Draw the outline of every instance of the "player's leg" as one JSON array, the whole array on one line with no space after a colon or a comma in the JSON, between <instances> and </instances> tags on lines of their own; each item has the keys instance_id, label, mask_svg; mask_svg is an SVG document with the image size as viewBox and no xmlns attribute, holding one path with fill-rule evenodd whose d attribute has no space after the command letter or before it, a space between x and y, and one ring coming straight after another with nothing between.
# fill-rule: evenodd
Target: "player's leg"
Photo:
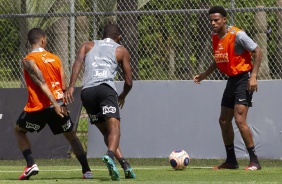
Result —
<instances>
[{"instance_id":1,"label":"player's leg","mask_svg":"<svg viewBox=\"0 0 282 184\"><path fill-rule=\"evenodd\" d=\"M130 165L127 161L123 156L120 146L117 148L114 155L116 159L117 159L124 171L125 177L126 178L136 178L136 175ZM105 123L96 123L96 127L99 129L102 134L103 135L105 144L108 146L108 132L107 127Z\"/></svg>"},{"instance_id":2,"label":"player's leg","mask_svg":"<svg viewBox=\"0 0 282 184\"><path fill-rule=\"evenodd\" d=\"M247 89L247 85L249 78L249 73L250 72L239 75L237 81L238 79L235 98L234 115L236 124L239 130L246 147L249 153L250 159L250 163L246 168L245 166L245 170L257 170L261 169L255 150L252 133L250 128L248 125L246 120L249 107L252 107L252 98L253 92L250 92L245 89Z\"/></svg>"},{"instance_id":3,"label":"player's leg","mask_svg":"<svg viewBox=\"0 0 282 184\"><path fill-rule=\"evenodd\" d=\"M225 88L222 99L221 104L221 111L219 119L219 123L221 128L222 136L226 151L226 155L227 155L226 161L222 164L213 168L214 169L236 169L238 168L238 164L236 159L234 145L234 132L232 124L232 120L234 116L234 106L235 98L233 92L233 88L234 78L230 77L227 82L226 88Z\"/></svg>"},{"instance_id":4,"label":"player's leg","mask_svg":"<svg viewBox=\"0 0 282 184\"><path fill-rule=\"evenodd\" d=\"M117 100L117 95L115 91L109 86L105 84L102 84L97 86L83 89L81 93L81 98L83 105L85 108L89 117L91 124L102 124L99 126L104 126L108 133L106 138L104 137L106 143L108 143L108 149L106 154L102 158L106 165L109 171L110 177L111 175L112 180L119 180L120 178L118 170L115 165L114 160L114 155L119 144L120 135L119 120L119 112Z\"/></svg>"},{"instance_id":5,"label":"player's leg","mask_svg":"<svg viewBox=\"0 0 282 184\"><path fill-rule=\"evenodd\" d=\"M115 153L115 157L118 161L123 169L125 170L129 168L131 168L130 165L123 156L123 154L122 154L120 146L119 145Z\"/></svg>"},{"instance_id":6,"label":"player's leg","mask_svg":"<svg viewBox=\"0 0 282 184\"><path fill-rule=\"evenodd\" d=\"M111 87L106 84L102 84L97 87L96 86L97 93L95 94L98 94L94 100L95 101L99 101L98 104L98 111L96 114L99 120L103 119L103 121L105 125L107 130L107 134L106 141L108 149L106 153L103 157L102 159L106 165L109 171L112 180L119 180L120 178L119 172L115 165L114 160L114 156L117 149L119 145L120 137L120 118L118 102L117 95L116 91Z\"/></svg>"},{"instance_id":7,"label":"player's leg","mask_svg":"<svg viewBox=\"0 0 282 184\"><path fill-rule=\"evenodd\" d=\"M109 134L106 122L102 122L104 123L96 123L95 125L99 130L102 134L104 139L104 142L108 148L109 143L108 145L108 139L109 135L108 137ZM122 158L123 157L121 151L120 152L120 147L118 146L116 150L115 152L114 150L114 155L118 160L118 158Z\"/></svg>"},{"instance_id":8,"label":"player's leg","mask_svg":"<svg viewBox=\"0 0 282 184\"><path fill-rule=\"evenodd\" d=\"M115 118L109 117L111 118L105 118L106 122L107 129L108 133L107 139L108 145L108 150L112 151L114 154L119 146L120 138L120 120Z\"/></svg>"},{"instance_id":9,"label":"player's leg","mask_svg":"<svg viewBox=\"0 0 282 184\"><path fill-rule=\"evenodd\" d=\"M107 166L112 180L119 180L120 178L118 170L115 165L114 160L114 156L116 151L119 146L120 136L120 123L119 119L111 117L109 118L110 117L106 118L105 117L107 132L107 137L104 137L105 141L107 144L108 149L106 153L103 157L103 161L105 162Z\"/></svg>"},{"instance_id":10,"label":"player's leg","mask_svg":"<svg viewBox=\"0 0 282 184\"><path fill-rule=\"evenodd\" d=\"M78 160L82 167L83 178L85 179L89 179L93 178L93 176L90 167L89 167L85 152L82 145L75 132L73 129L73 123L69 115L62 118L55 113L54 109L50 109L49 117L48 120L48 124L50 128L54 135L63 133L63 134L70 144L73 152ZM65 105L62 106L66 107Z\"/></svg>"},{"instance_id":11,"label":"player's leg","mask_svg":"<svg viewBox=\"0 0 282 184\"><path fill-rule=\"evenodd\" d=\"M132 168L126 159L124 158L120 148L120 146L119 146L116 151L115 154L115 156L119 162L124 171L125 177L127 179L136 178L136 175Z\"/></svg>"},{"instance_id":12,"label":"player's leg","mask_svg":"<svg viewBox=\"0 0 282 184\"><path fill-rule=\"evenodd\" d=\"M221 129L223 141L225 146L226 152L227 157L225 162L222 164L213 168L214 169L236 169L238 168L238 164L236 158L234 146L234 132L232 124L232 120L234 115L234 110L231 108L223 107L222 105L221 109L221 113L220 115L219 122Z\"/></svg>"},{"instance_id":13,"label":"player's leg","mask_svg":"<svg viewBox=\"0 0 282 184\"><path fill-rule=\"evenodd\" d=\"M23 155L25 159L27 164L22 174L20 175L19 180L27 180L33 175L34 175L38 174L39 170L38 166L35 163L34 159L32 155L31 146L30 142L27 136L27 132L40 131L44 126L43 124L41 128L39 127L41 126L35 123L30 123L35 119L37 118L37 113L30 113L22 112L17 121L17 123L15 129L15 134L18 146Z\"/></svg>"},{"instance_id":14,"label":"player's leg","mask_svg":"<svg viewBox=\"0 0 282 184\"><path fill-rule=\"evenodd\" d=\"M24 129L23 129L17 125L16 124L15 131L16 138L18 145L19 148L22 152L27 149L31 149L31 145L29 140L26 134L27 134L27 131Z\"/></svg>"},{"instance_id":15,"label":"player's leg","mask_svg":"<svg viewBox=\"0 0 282 184\"><path fill-rule=\"evenodd\" d=\"M235 116L235 121L239 130L243 140L249 153L250 159L250 163L246 168L245 166L245 170L260 170L261 168L257 156L255 152L254 144L251 130L246 121L247 114L248 110L248 107L244 105L240 104L236 104L235 107L235 113L234 118Z\"/></svg>"},{"instance_id":16,"label":"player's leg","mask_svg":"<svg viewBox=\"0 0 282 184\"><path fill-rule=\"evenodd\" d=\"M232 122L232 120L234 116L234 110L230 108L222 107L221 108L221 113L219 121L221 129L223 139L224 143L226 149L227 157L226 161L229 163L235 163L237 164L235 153L234 144L234 132Z\"/></svg>"},{"instance_id":17,"label":"player's leg","mask_svg":"<svg viewBox=\"0 0 282 184\"><path fill-rule=\"evenodd\" d=\"M63 133L66 139L67 139L71 146L73 152L80 163L82 167L83 178L85 179L89 179L93 178L93 175L89 166L85 152L81 143L75 132L72 130L72 131Z\"/></svg>"},{"instance_id":18,"label":"player's leg","mask_svg":"<svg viewBox=\"0 0 282 184\"><path fill-rule=\"evenodd\" d=\"M253 139L252 138L252 134L250 129L248 125L247 124L246 120L248 109L248 107L244 105L240 104L236 104L235 106L234 113L235 121L238 128L246 146L247 147L253 147L254 145Z\"/></svg>"}]
</instances>

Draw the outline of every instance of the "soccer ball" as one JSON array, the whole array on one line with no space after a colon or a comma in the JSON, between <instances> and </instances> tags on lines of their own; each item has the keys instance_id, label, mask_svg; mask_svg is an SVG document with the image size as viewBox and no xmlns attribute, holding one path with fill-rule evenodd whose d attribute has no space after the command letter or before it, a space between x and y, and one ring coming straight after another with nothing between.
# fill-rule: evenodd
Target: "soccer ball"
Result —
<instances>
[{"instance_id":1,"label":"soccer ball","mask_svg":"<svg viewBox=\"0 0 282 184\"><path fill-rule=\"evenodd\" d=\"M177 170L181 170L185 169L188 165L190 161L190 158L187 152L183 150L179 149L181 150L175 150L170 154L169 159L170 164L173 169Z\"/></svg>"}]
</instances>

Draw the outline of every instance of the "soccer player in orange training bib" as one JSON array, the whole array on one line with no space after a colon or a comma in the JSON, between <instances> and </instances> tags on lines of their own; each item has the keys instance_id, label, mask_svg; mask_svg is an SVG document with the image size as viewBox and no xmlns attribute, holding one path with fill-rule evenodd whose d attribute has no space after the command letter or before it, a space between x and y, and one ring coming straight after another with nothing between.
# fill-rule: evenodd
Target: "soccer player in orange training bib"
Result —
<instances>
[{"instance_id":1,"label":"soccer player in orange training bib","mask_svg":"<svg viewBox=\"0 0 282 184\"><path fill-rule=\"evenodd\" d=\"M219 123L221 128L223 140L225 145L227 156L226 161L222 164L212 168L215 169L237 169L239 168L235 154L234 145L234 132L232 122L233 117L244 141L246 147L248 151L250 159L250 164L243 169L246 170L260 170L261 168L255 150L252 134L250 129L246 121L248 110L252 105L252 98L253 92L258 90L257 81L257 76L261 61L262 53L257 44L242 30L234 26L226 26L226 20L227 12L222 6L214 6L209 9L209 18L212 28L212 44L214 57L214 61L205 72L194 76L194 81L197 85L217 68L229 77L227 83L221 102L221 111L219 119ZM251 62L251 54L254 53L254 63Z\"/></svg>"},{"instance_id":2,"label":"soccer player in orange training bib","mask_svg":"<svg viewBox=\"0 0 282 184\"><path fill-rule=\"evenodd\" d=\"M63 100L65 85L65 78L63 66L59 57L45 50L46 47L47 37L44 31L39 28L33 28L28 33L28 40L33 50L23 59L24 75L27 86L28 94L28 101L17 121L15 129L16 140L21 151L27 163L23 173L19 178L19 180L28 180L33 175L38 173L39 169L33 158L31 150L31 146L27 136L26 135L27 132L41 131L47 123L54 134L58 134L63 133L65 137L71 145L73 151L81 165L84 179L93 178L92 172L89 167L85 153L81 143L73 130L73 124L70 118L67 108Z\"/></svg>"}]
</instances>

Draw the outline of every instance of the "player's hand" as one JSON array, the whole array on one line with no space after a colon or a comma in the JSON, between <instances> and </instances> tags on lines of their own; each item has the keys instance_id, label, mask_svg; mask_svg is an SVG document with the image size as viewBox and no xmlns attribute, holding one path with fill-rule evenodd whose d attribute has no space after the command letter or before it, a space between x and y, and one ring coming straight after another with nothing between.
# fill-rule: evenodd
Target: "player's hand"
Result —
<instances>
[{"instance_id":1,"label":"player's hand","mask_svg":"<svg viewBox=\"0 0 282 184\"><path fill-rule=\"evenodd\" d=\"M68 87L65 92L64 95L64 100L67 105L73 102L74 100L73 94L74 90L74 88L72 87Z\"/></svg>"},{"instance_id":2,"label":"player's hand","mask_svg":"<svg viewBox=\"0 0 282 184\"><path fill-rule=\"evenodd\" d=\"M121 109L123 108L125 101L125 97L122 92L118 97L118 104Z\"/></svg>"},{"instance_id":3,"label":"player's hand","mask_svg":"<svg viewBox=\"0 0 282 184\"><path fill-rule=\"evenodd\" d=\"M53 104L55 111L59 116L63 118L63 117L68 115L68 110L66 106L62 106L57 103L55 104Z\"/></svg>"},{"instance_id":4,"label":"player's hand","mask_svg":"<svg viewBox=\"0 0 282 184\"><path fill-rule=\"evenodd\" d=\"M207 77L203 74L199 74L195 76L194 77L193 79L196 84L201 84L199 83Z\"/></svg>"},{"instance_id":5,"label":"player's hand","mask_svg":"<svg viewBox=\"0 0 282 184\"><path fill-rule=\"evenodd\" d=\"M257 93L258 88L257 81L256 77L251 76L249 80L248 79L247 90L252 92L256 91Z\"/></svg>"}]
</instances>

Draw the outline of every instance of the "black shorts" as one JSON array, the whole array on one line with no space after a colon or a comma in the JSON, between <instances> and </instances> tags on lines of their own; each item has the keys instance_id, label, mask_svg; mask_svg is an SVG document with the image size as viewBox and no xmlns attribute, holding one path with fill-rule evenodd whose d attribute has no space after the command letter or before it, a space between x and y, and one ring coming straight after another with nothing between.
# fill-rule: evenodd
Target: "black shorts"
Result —
<instances>
[{"instance_id":1,"label":"black shorts","mask_svg":"<svg viewBox=\"0 0 282 184\"><path fill-rule=\"evenodd\" d=\"M89 117L92 124L98 123L105 122L105 117L111 117L115 118L120 119L120 116L118 102L118 97L116 91L112 88L106 84L102 84L97 86L83 89L81 92L81 97L82 103Z\"/></svg>"},{"instance_id":2,"label":"black shorts","mask_svg":"<svg viewBox=\"0 0 282 184\"><path fill-rule=\"evenodd\" d=\"M234 109L234 105L237 104L241 104L245 105L249 107L252 107L252 103L253 99L252 100L253 92L247 90L247 87L248 81L250 77L250 72L246 72L236 76L232 76L228 78L225 90L222 97L221 106Z\"/></svg>"},{"instance_id":3,"label":"black shorts","mask_svg":"<svg viewBox=\"0 0 282 184\"><path fill-rule=\"evenodd\" d=\"M54 108L46 108L44 109L39 111L31 112L27 112L23 111L20 115L17 121L17 125L22 128L28 131L28 132L32 132L36 131L39 132L44 128L47 123L54 135L59 134L64 132L68 132L72 131L73 127L73 123L71 120L69 115L62 118L56 113Z\"/></svg>"}]
</instances>

